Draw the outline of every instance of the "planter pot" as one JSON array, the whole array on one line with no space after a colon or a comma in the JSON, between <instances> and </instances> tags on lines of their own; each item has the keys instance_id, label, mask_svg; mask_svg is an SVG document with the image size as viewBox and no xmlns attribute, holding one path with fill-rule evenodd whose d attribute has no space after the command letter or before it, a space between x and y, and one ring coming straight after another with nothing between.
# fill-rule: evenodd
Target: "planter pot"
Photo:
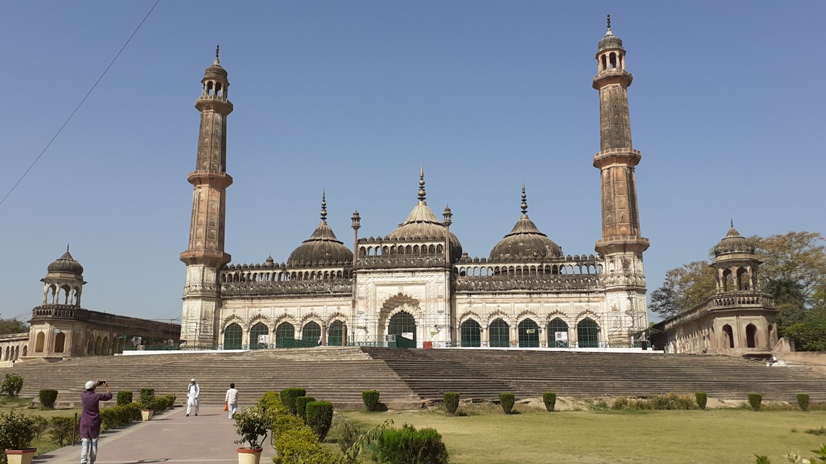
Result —
<instances>
[{"instance_id":1,"label":"planter pot","mask_svg":"<svg viewBox=\"0 0 826 464\"><path fill-rule=\"evenodd\" d=\"M27 448L29 449L17 450L6 449L5 452L9 464L31 464L33 459L34 453L36 452L36 448Z\"/></svg>"},{"instance_id":2,"label":"planter pot","mask_svg":"<svg viewBox=\"0 0 826 464\"><path fill-rule=\"evenodd\" d=\"M259 464L261 455L263 449L261 448L254 449L250 448L237 448L238 456L238 464Z\"/></svg>"},{"instance_id":3,"label":"planter pot","mask_svg":"<svg viewBox=\"0 0 826 464\"><path fill-rule=\"evenodd\" d=\"M141 410L141 416L143 421L150 421L154 414L154 410Z\"/></svg>"}]
</instances>

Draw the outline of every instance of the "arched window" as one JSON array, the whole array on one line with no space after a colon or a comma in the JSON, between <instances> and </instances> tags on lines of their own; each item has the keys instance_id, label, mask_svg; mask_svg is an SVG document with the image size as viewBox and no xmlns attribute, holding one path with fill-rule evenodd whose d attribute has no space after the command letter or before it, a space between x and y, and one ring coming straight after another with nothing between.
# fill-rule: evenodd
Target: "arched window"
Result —
<instances>
[{"instance_id":1,"label":"arched window","mask_svg":"<svg viewBox=\"0 0 826 464\"><path fill-rule=\"evenodd\" d=\"M242 349L242 329L240 325L236 323L232 323L224 329L224 337L223 348L228 350L233 349Z\"/></svg>"},{"instance_id":2,"label":"arched window","mask_svg":"<svg viewBox=\"0 0 826 464\"><path fill-rule=\"evenodd\" d=\"M746 340L748 348L756 348L757 328L755 325L750 323L746 327Z\"/></svg>"},{"instance_id":3,"label":"arched window","mask_svg":"<svg viewBox=\"0 0 826 464\"><path fill-rule=\"evenodd\" d=\"M293 341L295 337L295 328L291 323L287 322L283 322L277 326L276 331L276 348L281 348L293 346Z\"/></svg>"},{"instance_id":4,"label":"arched window","mask_svg":"<svg viewBox=\"0 0 826 464\"><path fill-rule=\"evenodd\" d=\"M525 319L518 324L518 333L519 347L526 348L534 348L539 347L539 327L537 323L531 319Z\"/></svg>"},{"instance_id":5,"label":"arched window","mask_svg":"<svg viewBox=\"0 0 826 464\"><path fill-rule=\"evenodd\" d=\"M560 348L569 348L569 326L561 318L557 317L550 321L548 325L547 332L550 346Z\"/></svg>"},{"instance_id":6,"label":"arched window","mask_svg":"<svg viewBox=\"0 0 826 464\"><path fill-rule=\"evenodd\" d=\"M45 339L45 335L43 332L39 332L36 337L35 348L35 352L42 352L44 351Z\"/></svg>"},{"instance_id":7,"label":"arched window","mask_svg":"<svg viewBox=\"0 0 826 464\"><path fill-rule=\"evenodd\" d=\"M503 319L499 318L491 322L489 329L490 347L510 347L509 332L509 326Z\"/></svg>"},{"instance_id":8,"label":"arched window","mask_svg":"<svg viewBox=\"0 0 826 464\"><path fill-rule=\"evenodd\" d=\"M469 319L461 324L460 330L461 332L461 347L481 347L481 327L479 323L473 319Z\"/></svg>"},{"instance_id":9,"label":"arched window","mask_svg":"<svg viewBox=\"0 0 826 464\"><path fill-rule=\"evenodd\" d=\"M417 339L416 335L417 330L415 318L410 314L404 311L401 311L390 318L387 333L390 335L395 335L396 343L396 347L416 347Z\"/></svg>"},{"instance_id":10,"label":"arched window","mask_svg":"<svg viewBox=\"0 0 826 464\"><path fill-rule=\"evenodd\" d=\"M269 347L269 330L265 323L259 322L251 327L249 335L249 345L250 349L264 349Z\"/></svg>"},{"instance_id":11,"label":"arched window","mask_svg":"<svg viewBox=\"0 0 826 464\"><path fill-rule=\"evenodd\" d=\"M596 322L589 318L585 318L577 324L578 348L586 348L599 347L599 327Z\"/></svg>"},{"instance_id":12,"label":"arched window","mask_svg":"<svg viewBox=\"0 0 826 464\"><path fill-rule=\"evenodd\" d=\"M730 325L727 324L723 326L723 333L725 345L729 348L734 348L735 346L734 341L733 330Z\"/></svg>"},{"instance_id":13,"label":"arched window","mask_svg":"<svg viewBox=\"0 0 826 464\"><path fill-rule=\"evenodd\" d=\"M315 342L320 345L321 343L321 328L318 323L310 320L302 329L302 340L306 342Z\"/></svg>"},{"instance_id":14,"label":"arched window","mask_svg":"<svg viewBox=\"0 0 826 464\"><path fill-rule=\"evenodd\" d=\"M329 325L328 332L328 337L327 344L330 346L342 346L346 344L346 333L344 324L341 320L336 320Z\"/></svg>"}]
</instances>

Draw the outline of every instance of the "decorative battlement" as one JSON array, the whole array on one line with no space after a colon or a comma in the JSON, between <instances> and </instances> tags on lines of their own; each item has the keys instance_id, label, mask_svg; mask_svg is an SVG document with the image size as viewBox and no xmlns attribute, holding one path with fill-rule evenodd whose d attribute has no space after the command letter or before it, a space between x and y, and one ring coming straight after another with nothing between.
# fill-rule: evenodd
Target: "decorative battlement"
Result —
<instances>
[{"instance_id":1,"label":"decorative battlement","mask_svg":"<svg viewBox=\"0 0 826 464\"><path fill-rule=\"evenodd\" d=\"M423 268L429 268L446 267L447 263L444 256L436 253L432 254L425 255L405 254L369 256L359 256L357 262L357 267L359 270L366 269L386 269Z\"/></svg>"},{"instance_id":2,"label":"decorative battlement","mask_svg":"<svg viewBox=\"0 0 826 464\"><path fill-rule=\"evenodd\" d=\"M517 291L562 292L579 291L598 291L601 287L601 280L598 275L586 274L557 275L549 274L505 274L501 275L477 276L461 276L456 279L456 292L494 292Z\"/></svg>"},{"instance_id":3,"label":"decorative battlement","mask_svg":"<svg viewBox=\"0 0 826 464\"><path fill-rule=\"evenodd\" d=\"M343 296L352 295L353 280L345 277L325 280L266 281L228 282L221 284L221 295L227 297L257 297L293 295L310 295Z\"/></svg>"}]
</instances>

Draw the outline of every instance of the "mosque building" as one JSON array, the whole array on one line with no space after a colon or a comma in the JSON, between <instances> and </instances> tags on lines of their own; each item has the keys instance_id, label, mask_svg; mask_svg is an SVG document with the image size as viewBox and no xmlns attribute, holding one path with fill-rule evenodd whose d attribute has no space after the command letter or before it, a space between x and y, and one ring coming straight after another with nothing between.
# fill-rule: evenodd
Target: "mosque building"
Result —
<instances>
[{"instance_id":1,"label":"mosque building","mask_svg":"<svg viewBox=\"0 0 826 464\"><path fill-rule=\"evenodd\" d=\"M612 33L609 20L607 34L598 42L597 73L591 85L600 93L600 151L592 158L601 180L602 235L595 243L595 253L567 254L529 218L526 190L522 188L521 211L511 229L486 257L472 257L464 253L459 239L450 229L452 212L446 207L440 220L427 204L424 171L420 171L417 195L407 219L395 230L380 236L360 237L361 220L357 210L352 216L353 248L344 245L327 223L326 198L322 197L321 221L311 235L280 264L270 257L260 264L236 264L225 250L226 190L234 181L227 171L227 120L234 108L228 97L228 73L219 63L218 54L202 80L202 93L195 104L201 115L196 167L187 177L194 190L188 248L180 256L186 267L180 337L190 346L218 346L225 349L323 345L363 344L428 347L628 347L647 325L643 255L650 242L641 235L635 171L642 154L632 146L627 90L633 77L626 69L623 41Z\"/></svg>"}]
</instances>

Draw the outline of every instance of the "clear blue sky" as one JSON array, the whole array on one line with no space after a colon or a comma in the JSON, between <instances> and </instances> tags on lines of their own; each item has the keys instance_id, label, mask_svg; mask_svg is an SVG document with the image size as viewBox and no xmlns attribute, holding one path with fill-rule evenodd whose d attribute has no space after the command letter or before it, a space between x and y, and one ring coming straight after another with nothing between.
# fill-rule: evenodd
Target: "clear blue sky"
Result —
<instances>
[{"instance_id":1,"label":"clear blue sky","mask_svg":"<svg viewBox=\"0 0 826 464\"><path fill-rule=\"evenodd\" d=\"M649 292L661 285L666 270L703 257L727 233L730 218L743 235L770 235L799 230L826 232L824 206L825 61L823 47L826 1L754 2L346 1L234 2L162 0L71 122L0 209L0 316L27 318L42 299L41 277L70 242L72 254L85 268L84 308L160 320L180 317L185 267L177 257L187 246L192 190L185 178L195 165L199 115L193 105L200 92L200 82L219 42L235 111L228 119L228 172L236 179L227 196L226 250L236 263L262 263L269 254L281 263L318 225L321 191L326 188L330 225L343 242L352 244L351 214L356 207L362 215L362 236L387 235L415 206L419 167L424 165L429 206L439 215L447 203L455 213L453 229L470 255L484 258L519 218L521 181L526 182L530 218L568 254L591 254L600 235L599 177L591 159L599 148L598 93L591 88L597 43L605 33L605 15L611 12L613 31L623 40L634 81L629 91L633 141L644 156L637 170L642 230L652 245L644 255ZM124 2L7 1L0 3L0 54L3 72L0 114L0 196L5 195L80 102L156 0Z\"/></svg>"}]
</instances>

